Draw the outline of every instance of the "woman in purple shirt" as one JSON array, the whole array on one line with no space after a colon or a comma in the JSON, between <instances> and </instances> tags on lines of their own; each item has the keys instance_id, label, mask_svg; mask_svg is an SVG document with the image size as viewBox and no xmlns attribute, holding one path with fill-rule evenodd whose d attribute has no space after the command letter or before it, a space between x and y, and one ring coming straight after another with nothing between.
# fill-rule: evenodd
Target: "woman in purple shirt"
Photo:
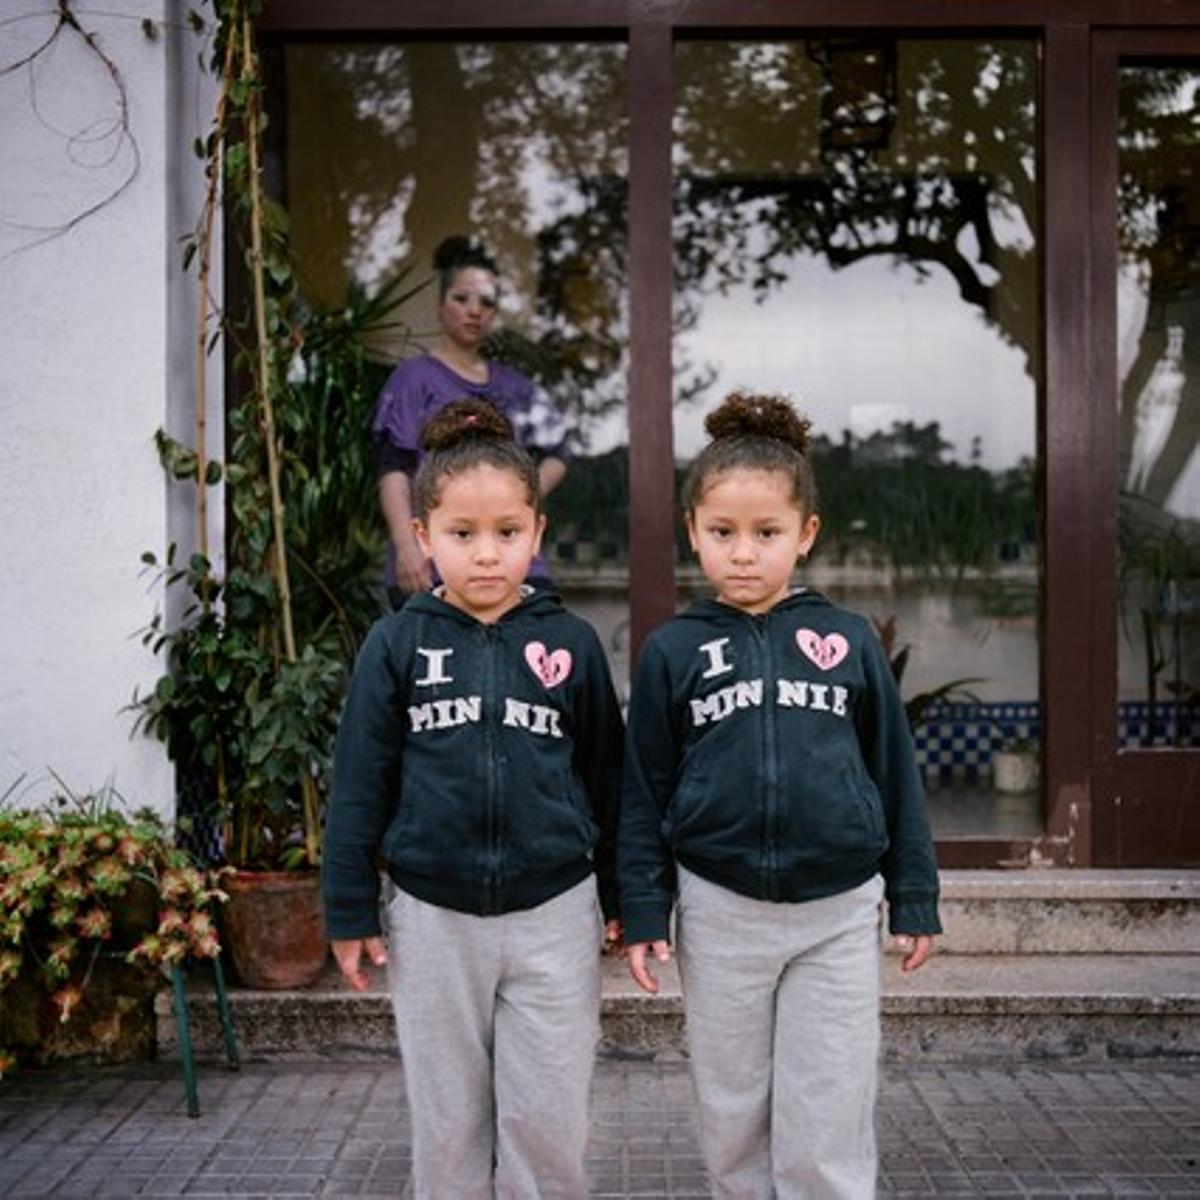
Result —
<instances>
[{"instance_id":1,"label":"woman in purple shirt","mask_svg":"<svg viewBox=\"0 0 1200 1200\"><path fill-rule=\"evenodd\" d=\"M378 452L379 496L391 543L388 573L389 595L397 608L407 594L427 589L432 583L431 564L420 550L412 530L411 480L419 463L422 431L429 419L451 401L481 396L505 414L513 424L518 441L538 457L540 485L544 496L561 481L566 472L561 436L533 382L514 368L488 361L481 352L497 316L499 294L496 265L477 240L455 235L441 242L432 257L439 284L439 338L433 350L401 362L387 379L378 401L373 427ZM545 562L539 557L531 567L531 578L546 575Z\"/></svg>"}]
</instances>

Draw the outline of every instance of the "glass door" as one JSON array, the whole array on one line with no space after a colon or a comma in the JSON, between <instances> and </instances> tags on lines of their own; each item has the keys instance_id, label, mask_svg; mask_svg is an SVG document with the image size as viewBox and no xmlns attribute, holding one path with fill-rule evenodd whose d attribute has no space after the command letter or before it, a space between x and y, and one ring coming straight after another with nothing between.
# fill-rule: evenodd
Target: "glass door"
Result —
<instances>
[{"instance_id":1,"label":"glass door","mask_svg":"<svg viewBox=\"0 0 1200 1200\"><path fill-rule=\"evenodd\" d=\"M863 37L808 36L783 40L683 40L676 45L674 124L674 446L680 471L704 442L703 417L734 389L787 394L813 422L813 458L821 499L822 534L802 581L875 621L905 698L938 838L1031 838L1043 832L1040 762L1039 401L1042 376L1038 41L1013 37L928 38L873 33ZM686 596L705 585L682 538L677 565Z\"/></svg>"},{"instance_id":2,"label":"glass door","mask_svg":"<svg viewBox=\"0 0 1200 1200\"><path fill-rule=\"evenodd\" d=\"M1200 36L1113 34L1100 38L1096 60L1098 178L1115 179L1096 215L1098 281L1106 298L1097 328L1104 477L1104 543L1097 547L1106 583L1100 618L1107 626L1108 704L1100 736L1104 750L1101 803L1097 813L1097 843L1100 859L1128 865L1200 863Z\"/></svg>"},{"instance_id":3,"label":"glass door","mask_svg":"<svg viewBox=\"0 0 1200 1200\"><path fill-rule=\"evenodd\" d=\"M543 548L548 574L568 605L594 623L606 647L619 691L627 690L629 650L628 333L626 276L628 141L626 45L611 41L328 40L277 41L267 60L274 77L271 174L287 205L303 300L325 312L355 297L392 297L372 331L367 351L381 383L398 361L425 355L437 344L438 285L431 262L436 246L452 234L475 238L497 266L499 318L485 357L527 376L536 390L525 438L533 448L550 446L567 462L565 477L547 498L548 526ZM362 437L370 435L371 408L362 416Z\"/></svg>"}]
</instances>

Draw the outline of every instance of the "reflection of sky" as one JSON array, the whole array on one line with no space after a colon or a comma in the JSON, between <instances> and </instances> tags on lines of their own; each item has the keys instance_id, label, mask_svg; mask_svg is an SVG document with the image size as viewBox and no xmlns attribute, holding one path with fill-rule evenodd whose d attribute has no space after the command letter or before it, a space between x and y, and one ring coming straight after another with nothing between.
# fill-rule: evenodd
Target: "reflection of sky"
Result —
<instances>
[{"instance_id":1,"label":"reflection of sky","mask_svg":"<svg viewBox=\"0 0 1200 1200\"><path fill-rule=\"evenodd\" d=\"M745 290L705 299L697 327L677 340L676 360L713 365L719 376L697 403L676 409L676 456L689 459L703 443L702 415L730 390L738 388L788 393L814 422L814 431L838 441L844 428L860 436L888 429L897 420L939 424L951 458L968 462L973 438L980 438L980 462L989 469L1003 469L1036 452L1036 390L1022 351L1004 342L977 310L962 301L950 276L936 267L921 281L909 267L868 259L836 273L809 255L784 266L790 279L759 306Z\"/></svg>"}]
</instances>

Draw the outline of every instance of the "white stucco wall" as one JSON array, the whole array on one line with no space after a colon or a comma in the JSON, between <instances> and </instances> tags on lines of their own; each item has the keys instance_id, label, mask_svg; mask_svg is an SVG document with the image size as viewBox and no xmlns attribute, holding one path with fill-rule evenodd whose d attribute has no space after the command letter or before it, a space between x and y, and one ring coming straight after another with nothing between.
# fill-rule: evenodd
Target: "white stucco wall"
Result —
<instances>
[{"instance_id":1,"label":"white stucco wall","mask_svg":"<svg viewBox=\"0 0 1200 1200\"><path fill-rule=\"evenodd\" d=\"M121 103L113 81L77 35L65 29L30 67L0 76L0 408L4 434L0 442L0 787L22 803L36 803L58 789L53 771L76 793L111 785L129 801L171 811L173 772L157 742L131 735L132 715L122 711L136 687L150 688L161 669L136 636L162 599L139 574L142 551L161 552L186 520L157 460L151 436L159 425L178 430L191 408L190 294L195 285L182 275L178 237L194 223L201 203L192 139L206 128L210 102L196 62L202 43L192 31L164 24L187 11L169 0L72 0L71 9L115 64L127 90L129 127L141 164L127 189L67 231L53 232L119 188L134 163L133 147L112 130ZM54 28L54 0L34 0L21 6L31 18L6 22L0 53L3 66L33 51ZM152 38L142 28L145 17L154 23Z\"/></svg>"}]
</instances>

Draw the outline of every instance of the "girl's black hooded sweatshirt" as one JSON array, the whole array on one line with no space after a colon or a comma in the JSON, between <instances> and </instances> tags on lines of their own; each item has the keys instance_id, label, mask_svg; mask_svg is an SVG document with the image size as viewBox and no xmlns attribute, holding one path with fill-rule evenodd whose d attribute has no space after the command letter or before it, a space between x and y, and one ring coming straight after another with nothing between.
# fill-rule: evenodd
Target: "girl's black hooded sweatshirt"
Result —
<instances>
[{"instance_id":1,"label":"girl's black hooded sweatshirt","mask_svg":"<svg viewBox=\"0 0 1200 1200\"><path fill-rule=\"evenodd\" d=\"M787 902L803 901L847 891L883 873L892 933L940 933L937 911L938 880L922 785L904 709L879 640L865 620L807 589L789 595L765 615L750 614L712 599L698 602L650 635L643 648L632 692L618 843L618 870L623 931L627 943L665 939L674 895L676 859L695 874L751 898Z\"/></svg>"},{"instance_id":2,"label":"girl's black hooded sweatshirt","mask_svg":"<svg viewBox=\"0 0 1200 1200\"><path fill-rule=\"evenodd\" d=\"M336 742L333 789L326 830L323 873L326 929L331 940L377 936L380 869L386 870L402 889L432 904L484 916L534 907L575 885L596 870L604 915L616 915L613 846L624 727L604 654L592 626L566 611L555 594L537 590L490 625L428 593L420 594L372 628L358 656Z\"/></svg>"}]
</instances>

